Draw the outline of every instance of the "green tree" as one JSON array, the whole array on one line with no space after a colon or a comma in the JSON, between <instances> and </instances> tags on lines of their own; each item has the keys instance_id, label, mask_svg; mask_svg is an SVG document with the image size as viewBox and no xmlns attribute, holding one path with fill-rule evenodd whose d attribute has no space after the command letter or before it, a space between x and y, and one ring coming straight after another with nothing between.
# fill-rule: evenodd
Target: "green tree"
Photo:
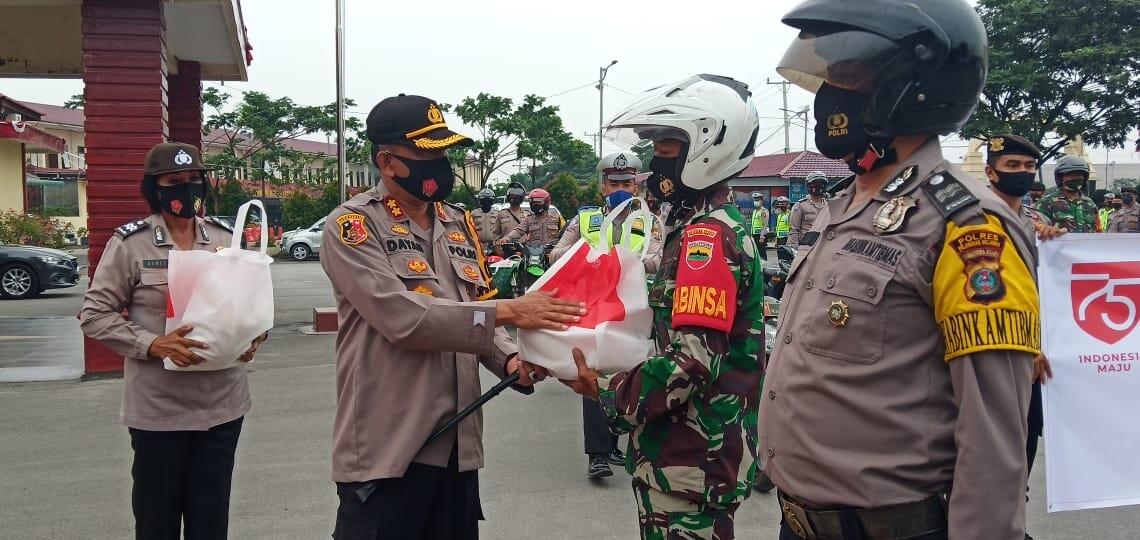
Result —
<instances>
[{"instance_id":1,"label":"green tree","mask_svg":"<svg viewBox=\"0 0 1140 540\"><path fill-rule=\"evenodd\" d=\"M85 107L85 95L81 93L73 95L64 103L63 107L69 109L77 109Z\"/></svg>"},{"instance_id":2,"label":"green tree","mask_svg":"<svg viewBox=\"0 0 1140 540\"><path fill-rule=\"evenodd\" d=\"M1140 180L1133 178L1119 178L1114 180L1112 186L1112 191L1115 193L1119 193L1120 189L1124 187L1136 187L1140 186Z\"/></svg>"},{"instance_id":3,"label":"green tree","mask_svg":"<svg viewBox=\"0 0 1140 540\"><path fill-rule=\"evenodd\" d=\"M285 144L286 140L313 134L336 135L336 103L319 106L302 106L285 97L275 99L261 92L245 92L239 102L229 107L230 96L210 87L203 92L202 102L214 111L203 125L203 133L219 130L222 139L214 142L223 145L222 152L205 157L206 163L221 169L250 169L253 179L278 183L278 174L284 180L301 178L301 172L305 165L319 164L321 172L316 180L320 183L335 179L335 156L315 156L294 150ZM349 117L346 121L346 131L353 132L361 129L360 119ZM347 106L356 105L354 101L345 99Z\"/></svg>"},{"instance_id":4,"label":"green tree","mask_svg":"<svg viewBox=\"0 0 1140 540\"><path fill-rule=\"evenodd\" d=\"M1099 0L1091 3L1069 0L979 0L977 8L988 31L990 51L990 71L978 110L962 131L963 136L971 138L1006 132L1018 134L1042 146L1045 161L1058 154L1070 140L1080 135L1086 143L1112 147L1121 146L1140 115L1140 11L1136 0ZM1056 134L1059 139L1049 144L1043 144L1048 134Z\"/></svg>"},{"instance_id":5,"label":"green tree","mask_svg":"<svg viewBox=\"0 0 1140 540\"><path fill-rule=\"evenodd\" d=\"M243 204L252 198L253 195L244 189L239 181L234 179L218 180L219 185L215 186L214 204L211 213L213 215L230 216L236 216L238 208Z\"/></svg>"},{"instance_id":6,"label":"green tree","mask_svg":"<svg viewBox=\"0 0 1140 540\"><path fill-rule=\"evenodd\" d=\"M580 189L578 196L580 205L584 205L603 206L603 200L599 181L595 179L590 181L586 186Z\"/></svg>"},{"instance_id":7,"label":"green tree","mask_svg":"<svg viewBox=\"0 0 1140 540\"><path fill-rule=\"evenodd\" d=\"M467 97L455 106L443 105L444 109L451 110L466 124L476 131L475 144L470 148L454 147L449 154L456 169L457 178L469 191L476 192L484 187L495 173L520 160L533 160L543 163L563 152L574 138L564 130L557 106L546 105L542 97L527 94L517 106L512 99L481 92L476 97ZM477 166L466 167L469 162Z\"/></svg>"},{"instance_id":8,"label":"green tree","mask_svg":"<svg viewBox=\"0 0 1140 540\"><path fill-rule=\"evenodd\" d=\"M572 174L564 173L559 175L544 188L551 194L551 203L561 211L568 220L578 208L583 206L579 197L580 191L578 181Z\"/></svg>"}]
</instances>

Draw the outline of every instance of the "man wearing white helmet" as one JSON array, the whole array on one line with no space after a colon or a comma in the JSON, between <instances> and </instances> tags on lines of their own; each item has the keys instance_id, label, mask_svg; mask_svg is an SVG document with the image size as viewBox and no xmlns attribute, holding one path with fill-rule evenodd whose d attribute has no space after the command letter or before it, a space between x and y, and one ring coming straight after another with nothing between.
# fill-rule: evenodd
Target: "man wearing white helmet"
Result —
<instances>
[{"instance_id":1,"label":"man wearing white helmet","mask_svg":"<svg viewBox=\"0 0 1140 540\"><path fill-rule=\"evenodd\" d=\"M739 175L752 160L759 121L746 84L722 76L698 75L645 93L606 127L607 136L632 145L647 139L655 145L648 188L661 200L672 205L666 224L677 225L666 241L661 266L650 290L649 301L654 311L654 335L660 352L629 371L605 377L588 368L580 350L573 351L580 370L578 380L564 382L578 393L598 400L615 433L630 433L627 469L633 477L642 538L731 539L736 508L749 495L756 475L756 425L764 349L762 273L761 258L744 217L737 208L727 181Z\"/></svg>"},{"instance_id":2,"label":"man wearing white helmet","mask_svg":"<svg viewBox=\"0 0 1140 540\"><path fill-rule=\"evenodd\" d=\"M605 200L605 207L587 206L579 209L578 215L571 219L550 254L551 263L565 255L579 239L585 238L591 246L597 246L601 237L601 226L606 214L613 208L635 196L637 191L636 176L642 165L640 159L630 151L611 153L599 162L597 168L603 174L602 194ZM611 465L624 465L625 455L617 448L618 437L610 432L607 421L596 401L583 397L583 428L585 452L588 457L586 477L595 479L613 476ZM654 223L647 235L645 223L633 222L631 238L625 240L621 236L627 210L615 220L613 229L608 233L611 245L623 244L636 251L641 249L646 241L650 242L649 252L643 262L647 273L656 272L661 256L662 237L660 224Z\"/></svg>"},{"instance_id":3,"label":"man wearing white helmet","mask_svg":"<svg viewBox=\"0 0 1140 540\"><path fill-rule=\"evenodd\" d=\"M791 232L790 211L790 199L784 196L778 196L774 202L773 207L776 212L776 222L775 226L776 244L778 246L786 245Z\"/></svg>"},{"instance_id":4,"label":"man wearing white helmet","mask_svg":"<svg viewBox=\"0 0 1140 540\"><path fill-rule=\"evenodd\" d=\"M768 209L764 205L764 195L760 192L756 191L751 194L754 208L751 217L751 233L761 251L765 250L767 245L766 236L768 234L770 214Z\"/></svg>"},{"instance_id":5,"label":"man wearing white helmet","mask_svg":"<svg viewBox=\"0 0 1140 540\"><path fill-rule=\"evenodd\" d=\"M818 170L808 174L806 179L809 195L795 204L791 212L789 220L790 230L787 243L794 247L797 246L802 235L811 229L816 219L823 209L826 202L825 196L828 180L827 176Z\"/></svg>"}]
</instances>

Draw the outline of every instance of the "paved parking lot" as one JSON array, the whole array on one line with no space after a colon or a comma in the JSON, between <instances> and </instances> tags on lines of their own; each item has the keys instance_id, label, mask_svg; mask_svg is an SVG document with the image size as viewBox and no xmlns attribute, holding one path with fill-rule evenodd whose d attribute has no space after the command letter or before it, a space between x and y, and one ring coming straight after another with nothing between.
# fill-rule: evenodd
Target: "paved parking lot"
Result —
<instances>
[{"instance_id":1,"label":"paved parking lot","mask_svg":"<svg viewBox=\"0 0 1140 540\"><path fill-rule=\"evenodd\" d=\"M232 504L231 539L328 539L337 503L330 480L329 452L335 399L333 348L334 336L302 334L313 306L332 306L332 294L317 262L274 264L277 327L249 370L255 406L247 418L238 451ZM111 380L0 384L0 538L26 539L59 538L121 539L131 536L128 432L117 421L122 382ZM579 399L557 383L545 383L530 398L509 391L486 406L486 467L479 478L487 522L482 526L482 537L495 540L636 539L636 509L624 472L602 483L585 479ZM1037 539L1126 539L1139 537L1140 513L1130 508L1045 515L1044 506L1043 458L1033 476L1029 519L1031 532ZM0 303L3 317L37 317L26 324L38 329L36 321L61 321L73 316L81 301L80 287L17 303ZM774 539L780 514L772 495L755 495L738 512L739 539ZM2 366L19 366L11 340L0 340Z\"/></svg>"}]
</instances>

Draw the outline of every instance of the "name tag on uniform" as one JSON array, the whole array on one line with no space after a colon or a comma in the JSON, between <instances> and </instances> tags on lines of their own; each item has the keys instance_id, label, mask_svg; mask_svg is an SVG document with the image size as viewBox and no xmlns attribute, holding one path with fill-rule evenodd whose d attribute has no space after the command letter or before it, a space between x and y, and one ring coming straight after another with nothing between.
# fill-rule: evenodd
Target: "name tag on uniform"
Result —
<instances>
[{"instance_id":1,"label":"name tag on uniform","mask_svg":"<svg viewBox=\"0 0 1140 540\"><path fill-rule=\"evenodd\" d=\"M168 268L168 259L152 259L148 260L142 260L142 267L146 269L164 269Z\"/></svg>"}]
</instances>

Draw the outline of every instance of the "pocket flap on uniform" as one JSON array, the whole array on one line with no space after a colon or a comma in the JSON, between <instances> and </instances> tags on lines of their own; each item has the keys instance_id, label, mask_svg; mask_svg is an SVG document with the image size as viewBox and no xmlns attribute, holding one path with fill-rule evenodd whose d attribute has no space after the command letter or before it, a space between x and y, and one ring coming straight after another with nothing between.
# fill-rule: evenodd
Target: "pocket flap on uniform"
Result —
<instances>
[{"instance_id":1,"label":"pocket flap on uniform","mask_svg":"<svg viewBox=\"0 0 1140 540\"><path fill-rule=\"evenodd\" d=\"M165 270L159 271L143 271L140 275L140 284L146 286L167 285L167 273Z\"/></svg>"},{"instance_id":2,"label":"pocket flap on uniform","mask_svg":"<svg viewBox=\"0 0 1140 540\"><path fill-rule=\"evenodd\" d=\"M460 260L450 260L451 264L458 278L473 285L480 286L485 285L482 276L476 262L471 262Z\"/></svg>"},{"instance_id":3,"label":"pocket flap on uniform","mask_svg":"<svg viewBox=\"0 0 1140 540\"><path fill-rule=\"evenodd\" d=\"M882 300L886 288L893 277L893 272L864 264L847 264L834 275L830 277L824 282L816 285L824 287L827 292L848 298L865 302L876 305Z\"/></svg>"},{"instance_id":4,"label":"pocket flap on uniform","mask_svg":"<svg viewBox=\"0 0 1140 540\"><path fill-rule=\"evenodd\" d=\"M403 279L436 279L436 274L427 262L426 258L418 255L400 255L390 257L391 263L397 275Z\"/></svg>"}]
</instances>

